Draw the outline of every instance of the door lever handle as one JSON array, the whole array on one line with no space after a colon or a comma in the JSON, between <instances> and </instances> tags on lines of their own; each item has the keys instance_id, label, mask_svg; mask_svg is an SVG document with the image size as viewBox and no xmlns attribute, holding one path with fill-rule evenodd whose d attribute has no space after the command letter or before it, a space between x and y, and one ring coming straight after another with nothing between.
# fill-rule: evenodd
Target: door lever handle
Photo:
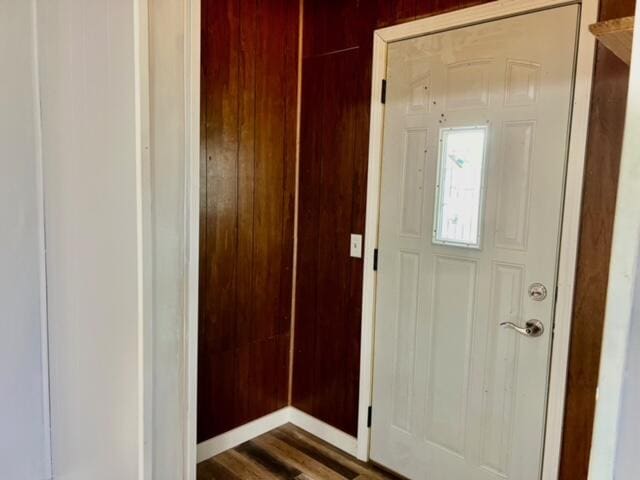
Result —
<instances>
[{"instance_id":1,"label":"door lever handle","mask_svg":"<svg viewBox=\"0 0 640 480\"><path fill-rule=\"evenodd\" d=\"M544 325L538 320L533 319L526 322L525 327L521 327L511 322L504 322L500 323L500 326L506 328L514 330L524 336L535 338L536 337L540 337L544 332Z\"/></svg>"}]
</instances>

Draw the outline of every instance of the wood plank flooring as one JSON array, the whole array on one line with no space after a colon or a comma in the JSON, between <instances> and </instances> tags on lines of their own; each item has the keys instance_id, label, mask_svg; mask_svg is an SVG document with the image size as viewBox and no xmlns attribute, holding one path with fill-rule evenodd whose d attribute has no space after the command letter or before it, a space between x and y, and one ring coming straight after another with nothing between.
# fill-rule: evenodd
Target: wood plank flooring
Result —
<instances>
[{"instance_id":1,"label":"wood plank flooring","mask_svg":"<svg viewBox=\"0 0 640 480\"><path fill-rule=\"evenodd\" d=\"M288 424L221 454L198 465L198 480L277 480L281 479L302 480L396 480L400 478L383 471L372 465L361 462L302 430L292 425Z\"/></svg>"}]
</instances>

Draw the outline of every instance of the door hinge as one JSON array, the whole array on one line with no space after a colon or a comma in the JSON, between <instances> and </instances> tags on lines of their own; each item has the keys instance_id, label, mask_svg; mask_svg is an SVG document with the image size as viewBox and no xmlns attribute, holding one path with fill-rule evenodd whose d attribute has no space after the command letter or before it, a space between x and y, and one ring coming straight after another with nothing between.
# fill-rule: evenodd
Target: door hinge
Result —
<instances>
[{"instance_id":1,"label":"door hinge","mask_svg":"<svg viewBox=\"0 0 640 480\"><path fill-rule=\"evenodd\" d=\"M386 104L386 98L387 84L387 80L385 79L382 80L381 91L381 102L382 104Z\"/></svg>"},{"instance_id":2,"label":"door hinge","mask_svg":"<svg viewBox=\"0 0 640 480\"><path fill-rule=\"evenodd\" d=\"M376 248L373 253L373 270L376 271L378 270L378 249Z\"/></svg>"},{"instance_id":3,"label":"door hinge","mask_svg":"<svg viewBox=\"0 0 640 480\"><path fill-rule=\"evenodd\" d=\"M370 428L371 428L372 422L372 406L370 406L368 407L367 420L367 427Z\"/></svg>"}]
</instances>

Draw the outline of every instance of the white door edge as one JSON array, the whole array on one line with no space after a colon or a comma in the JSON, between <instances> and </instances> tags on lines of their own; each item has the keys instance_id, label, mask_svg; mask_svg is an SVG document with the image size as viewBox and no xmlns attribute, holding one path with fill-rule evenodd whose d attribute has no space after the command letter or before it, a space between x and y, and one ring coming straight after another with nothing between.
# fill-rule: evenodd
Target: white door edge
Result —
<instances>
[{"instance_id":1,"label":"white door edge","mask_svg":"<svg viewBox=\"0 0 640 480\"><path fill-rule=\"evenodd\" d=\"M368 410L372 400L375 312L376 275L373 269L374 251L377 247L379 220L384 105L380 102L382 83L386 73L388 43L413 37L540 10L572 4L582 4L579 31L573 107L569 145L558 275L558 292L550 372L542 480L557 479L560 461L566 385L579 232L581 204L592 79L596 41L588 30L588 25L597 21L599 0L500 0L491 3L468 8L374 31L371 110L365 234L359 402L358 437L357 458L365 461L369 459L370 433L368 425Z\"/></svg>"}]
</instances>

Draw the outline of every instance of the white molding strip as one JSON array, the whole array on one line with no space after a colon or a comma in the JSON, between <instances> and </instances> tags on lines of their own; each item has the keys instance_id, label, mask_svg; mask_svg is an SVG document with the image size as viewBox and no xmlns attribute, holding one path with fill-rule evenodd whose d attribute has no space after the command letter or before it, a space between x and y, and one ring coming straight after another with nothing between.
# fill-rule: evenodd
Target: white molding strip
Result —
<instances>
[{"instance_id":1,"label":"white molding strip","mask_svg":"<svg viewBox=\"0 0 640 480\"><path fill-rule=\"evenodd\" d=\"M379 101L382 91L381 80L385 78L387 58L387 43L375 32L374 37L372 75L372 89L367 189L364 249L364 262L361 330L361 346L358 427L358 460L367 461L369 456L370 433L368 423L368 410L372 403L375 307L377 280L373 267L375 250L378 243L382 150L382 142L384 118L384 106Z\"/></svg>"},{"instance_id":2,"label":"white molding strip","mask_svg":"<svg viewBox=\"0 0 640 480\"><path fill-rule=\"evenodd\" d=\"M568 157L557 285L558 290L554 323L554 331L549 379L548 400L543 463L543 480L556 480L559 472L564 422L565 404L574 296L582 204L583 183L596 42L595 38L588 29L589 25L597 21L599 0L583 0L580 19L576 65L573 108L568 153Z\"/></svg>"},{"instance_id":3,"label":"white molding strip","mask_svg":"<svg viewBox=\"0 0 640 480\"><path fill-rule=\"evenodd\" d=\"M289 407L290 417L289 422L302 429L354 457L357 455L357 439L326 423L299 410L294 407Z\"/></svg>"},{"instance_id":4,"label":"white molding strip","mask_svg":"<svg viewBox=\"0 0 640 480\"><path fill-rule=\"evenodd\" d=\"M47 284L46 251L44 172L43 158L42 135L42 115L41 106L40 83L39 41L37 16L38 14L36 0L31 0L32 56L33 73L32 77L34 97L35 150L36 154L37 197L39 268L40 296L41 367L42 375L42 404L43 426L44 476L47 480L53 478L50 393L49 336Z\"/></svg>"},{"instance_id":5,"label":"white molding strip","mask_svg":"<svg viewBox=\"0 0 640 480\"><path fill-rule=\"evenodd\" d=\"M137 193L136 197L137 227L138 351L138 480L149 480L153 479L153 413L154 409L153 398L153 261L152 257L153 245L151 233L152 227L152 174L150 148L150 84L149 61L149 8L147 0L134 0L134 49L136 157L136 171Z\"/></svg>"},{"instance_id":6,"label":"white molding strip","mask_svg":"<svg viewBox=\"0 0 640 480\"><path fill-rule=\"evenodd\" d=\"M200 149L200 102L201 0L185 0L185 42L184 46L185 64L185 83L186 117L185 158L187 162L186 170L185 203L186 216L185 227L185 272L184 285L185 299L184 322L184 420L184 480L196 480L197 472L197 387L198 353L198 294L199 272L199 253Z\"/></svg>"},{"instance_id":7,"label":"white molding strip","mask_svg":"<svg viewBox=\"0 0 640 480\"><path fill-rule=\"evenodd\" d=\"M588 31L587 25L596 21L599 0L499 0L488 3L377 30L374 34L370 136L367 188L367 207L363 288L360 392L358 430L358 458L364 461L368 459L370 438L367 423L367 411L372 402L373 341L374 337L376 276L372 266L374 249L377 248L382 135L384 119L384 106L379 101L381 80L385 77L388 43L545 9L572 4L582 4L581 12L571 133L568 156L567 180L558 279L558 294L550 376L549 397L542 480L555 480L557 476L560 459L565 394L577 252L585 153L595 46L595 40Z\"/></svg>"},{"instance_id":8,"label":"white molding strip","mask_svg":"<svg viewBox=\"0 0 640 480\"><path fill-rule=\"evenodd\" d=\"M197 462L199 463L250 440L290 422L290 407L286 407L270 414L255 420L216 437L198 444L197 451Z\"/></svg>"},{"instance_id":9,"label":"white molding strip","mask_svg":"<svg viewBox=\"0 0 640 480\"><path fill-rule=\"evenodd\" d=\"M391 42L448 30L454 28L461 28L467 26L533 12L540 10L579 3L581 0L498 0L492 2L432 16L410 22L376 30L375 35L379 36L384 42ZM588 3L593 0L586 0L581 3Z\"/></svg>"},{"instance_id":10,"label":"white molding strip","mask_svg":"<svg viewBox=\"0 0 640 480\"><path fill-rule=\"evenodd\" d=\"M288 423L291 423L346 453L355 457L357 452L357 439L324 422L293 407L286 407L211 439L198 444L197 451L197 463L204 461Z\"/></svg>"}]
</instances>

